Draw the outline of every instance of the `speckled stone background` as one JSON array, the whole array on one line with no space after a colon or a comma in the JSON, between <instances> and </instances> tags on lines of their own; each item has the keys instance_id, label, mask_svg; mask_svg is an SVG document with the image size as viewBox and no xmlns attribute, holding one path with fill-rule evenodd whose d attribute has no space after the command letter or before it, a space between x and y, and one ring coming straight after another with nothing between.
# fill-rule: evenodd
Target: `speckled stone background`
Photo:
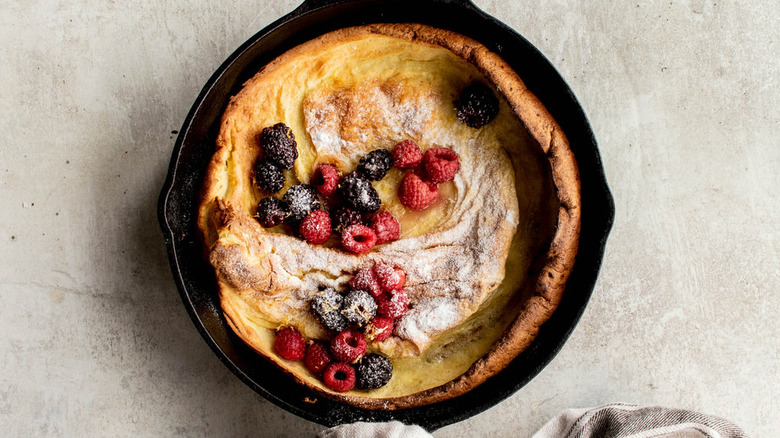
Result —
<instances>
[{"instance_id":1,"label":"speckled stone background","mask_svg":"<svg viewBox=\"0 0 780 438\"><path fill-rule=\"evenodd\" d=\"M297 6L297 1L242 0L214 2L7 0L0 3L0 422L5 436L311 436L322 427L293 416L254 393L223 366L200 337L185 312L172 279L156 218L156 203L178 129L200 89L215 68L250 35ZM529 436L559 410L618 401L694 409L734 420L753 437L775 436L780 428L780 176L780 3L770 0L699 0L591 2L571 0L474 0L483 9L522 33L550 59L574 90L593 124L617 206L617 217L595 293L576 331L554 361L526 387L489 411L435 432L436 437Z\"/></svg>"}]
</instances>

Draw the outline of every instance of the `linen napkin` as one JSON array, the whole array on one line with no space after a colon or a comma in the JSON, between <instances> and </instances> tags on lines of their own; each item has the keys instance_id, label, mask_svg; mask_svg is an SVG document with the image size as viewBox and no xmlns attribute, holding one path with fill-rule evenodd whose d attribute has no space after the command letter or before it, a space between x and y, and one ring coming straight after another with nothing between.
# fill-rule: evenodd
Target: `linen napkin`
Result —
<instances>
[{"instance_id":1,"label":"linen napkin","mask_svg":"<svg viewBox=\"0 0 780 438\"><path fill-rule=\"evenodd\" d=\"M745 434L738 426L724 419L687 410L658 407L641 407L636 405L616 403L593 408L566 410L546 424L531 438L746 438ZM322 438L433 438L422 427L405 425L397 421L385 423L367 423L361 422L338 426L321 432L318 436Z\"/></svg>"},{"instance_id":2,"label":"linen napkin","mask_svg":"<svg viewBox=\"0 0 780 438\"><path fill-rule=\"evenodd\" d=\"M678 438L746 438L744 432L734 424L724 419L687 410L658 407L642 407L635 405L618 403L606 405L595 408L567 410L551 420L536 433L532 438L588 438L592 437L629 438L671 437Z\"/></svg>"}]
</instances>

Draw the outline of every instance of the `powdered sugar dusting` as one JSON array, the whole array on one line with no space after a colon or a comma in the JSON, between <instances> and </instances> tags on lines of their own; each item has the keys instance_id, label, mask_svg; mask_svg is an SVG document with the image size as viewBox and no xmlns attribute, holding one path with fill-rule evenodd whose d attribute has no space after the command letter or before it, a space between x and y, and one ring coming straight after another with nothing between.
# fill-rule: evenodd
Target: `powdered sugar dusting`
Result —
<instances>
[{"instance_id":1,"label":"powdered sugar dusting","mask_svg":"<svg viewBox=\"0 0 780 438\"><path fill-rule=\"evenodd\" d=\"M400 319L397 323L395 330L395 334L412 341L418 345L426 345L430 343L432 335L441 332L450 328L457 324L462 318L462 310L457 300L454 300L447 297L436 297L421 299L415 306L415 312Z\"/></svg>"},{"instance_id":2,"label":"powdered sugar dusting","mask_svg":"<svg viewBox=\"0 0 780 438\"><path fill-rule=\"evenodd\" d=\"M400 84L377 83L370 81L353 87L336 90L320 89L308 96L304 104L304 120L315 150L321 156L337 156L352 165L367 151L375 148L392 146L397 139L420 138L434 110L434 103L429 96L402 96Z\"/></svg>"}]
</instances>

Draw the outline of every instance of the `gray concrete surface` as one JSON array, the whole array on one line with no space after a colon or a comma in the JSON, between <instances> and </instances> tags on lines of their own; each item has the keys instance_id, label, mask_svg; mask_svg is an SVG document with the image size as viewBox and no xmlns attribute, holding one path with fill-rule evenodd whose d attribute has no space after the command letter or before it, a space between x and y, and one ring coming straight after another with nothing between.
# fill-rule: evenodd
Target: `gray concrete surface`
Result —
<instances>
[{"instance_id":1,"label":"gray concrete surface","mask_svg":"<svg viewBox=\"0 0 780 438\"><path fill-rule=\"evenodd\" d=\"M0 390L0 423L6 436L312 436L320 427L279 409L246 387L219 362L197 333L182 306L171 276L154 210L177 131L195 97L213 70L249 36L296 6L297 0L204 2L10 1L0 2ZM780 427L780 304L780 217L780 56L780 3L768 0L724 1L685 0L621 2L476 0L477 5L523 34L553 62L572 87L589 116L597 136L618 211L599 282L581 323L556 359L526 387L491 410L436 432L436 437L528 436L560 410L618 401L693 409L731 419L754 437L775 436Z\"/></svg>"}]
</instances>

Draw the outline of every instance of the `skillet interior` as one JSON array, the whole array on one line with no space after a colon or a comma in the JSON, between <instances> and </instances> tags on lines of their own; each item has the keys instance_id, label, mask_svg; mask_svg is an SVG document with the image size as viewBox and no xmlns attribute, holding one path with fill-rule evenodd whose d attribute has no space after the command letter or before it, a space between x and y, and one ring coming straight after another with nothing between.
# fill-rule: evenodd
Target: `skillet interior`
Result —
<instances>
[{"instance_id":1,"label":"skillet interior","mask_svg":"<svg viewBox=\"0 0 780 438\"><path fill-rule=\"evenodd\" d=\"M197 328L221 360L248 385L274 403L306 419L327 425L358 421L383 421L395 419L433 430L479 413L509 396L532 378L553 358L575 326L590 296L602 258L604 244L614 216L614 206L606 184L596 144L586 118L568 87L549 63L531 44L505 26L478 10L468 1L429 0L425 1L391 0L340 1L309 0L296 10L272 24L245 43L217 70L199 95L181 130L174 150L168 177L160 197L159 216L175 278L185 305ZM533 344L500 373L469 393L434 405L389 412L364 410L326 400L308 403L315 396L297 385L258 355L233 334L221 315L212 271L203 259L195 228L198 191L208 162L211 156L221 114L227 102L259 68L291 47L334 29L373 22L418 22L455 31L476 39L504 58L545 105L567 134L580 167L582 187L583 220L578 260L570 278L564 298L555 314L543 327Z\"/></svg>"}]
</instances>

